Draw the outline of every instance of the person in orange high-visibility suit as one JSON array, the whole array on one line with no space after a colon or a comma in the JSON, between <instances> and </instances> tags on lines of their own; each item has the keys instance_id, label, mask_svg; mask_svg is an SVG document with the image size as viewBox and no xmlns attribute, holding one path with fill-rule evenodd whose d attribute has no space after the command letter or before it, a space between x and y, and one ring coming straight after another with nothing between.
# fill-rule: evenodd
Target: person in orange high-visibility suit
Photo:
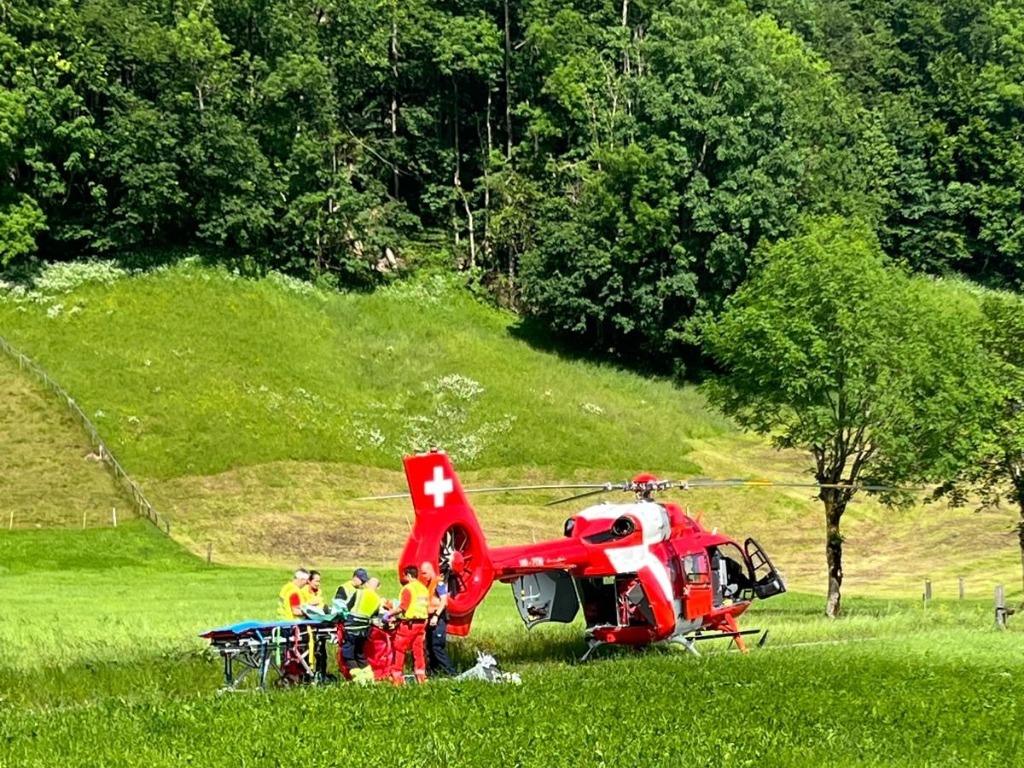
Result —
<instances>
[{"instance_id":1,"label":"person in orange high-visibility suit","mask_svg":"<svg viewBox=\"0 0 1024 768\"><path fill-rule=\"evenodd\" d=\"M411 649L413 657L414 673L418 684L426 681L425 636L426 623L428 616L428 592L426 586L420 581L418 568L414 565L403 568L402 579L404 585L401 591L398 608L386 618L398 618L398 626L394 641L394 660L391 672L393 681L397 685L404 685L404 671L407 652Z\"/></svg>"}]
</instances>

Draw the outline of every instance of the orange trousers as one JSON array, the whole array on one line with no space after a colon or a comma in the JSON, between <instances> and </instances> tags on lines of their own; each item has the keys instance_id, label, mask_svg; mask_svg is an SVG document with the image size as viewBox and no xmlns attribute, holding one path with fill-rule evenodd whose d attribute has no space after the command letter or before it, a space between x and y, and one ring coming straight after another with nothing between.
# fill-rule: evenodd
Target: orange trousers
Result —
<instances>
[{"instance_id":1,"label":"orange trousers","mask_svg":"<svg viewBox=\"0 0 1024 768\"><path fill-rule=\"evenodd\" d=\"M403 620L399 625L394 640L394 654L391 674L394 684L399 685L404 684L404 670L407 652L411 649L414 663L414 674L418 682L422 683L426 679L425 634L426 625L425 621L412 622Z\"/></svg>"}]
</instances>

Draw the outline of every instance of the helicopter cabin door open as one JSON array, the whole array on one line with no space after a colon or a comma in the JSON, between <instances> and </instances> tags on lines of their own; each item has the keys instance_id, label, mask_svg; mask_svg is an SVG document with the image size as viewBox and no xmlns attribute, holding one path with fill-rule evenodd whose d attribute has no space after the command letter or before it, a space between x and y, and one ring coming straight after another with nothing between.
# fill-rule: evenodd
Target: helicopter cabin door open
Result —
<instances>
[{"instance_id":1,"label":"helicopter cabin door open","mask_svg":"<svg viewBox=\"0 0 1024 768\"><path fill-rule=\"evenodd\" d=\"M753 575L753 592L760 600L785 592L786 588L781 576L757 541L749 537L745 542L745 551L750 564Z\"/></svg>"},{"instance_id":2,"label":"helicopter cabin door open","mask_svg":"<svg viewBox=\"0 0 1024 768\"><path fill-rule=\"evenodd\" d=\"M567 571L556 570L520 576L511 584L514 597L521 617L528 629L532 629L536 625L552 621L571 624L580 608L572 577Z\"/></svg>"},{"instance_id":3,"label":"helicopter cabin door open","mask_svg":"<svg viewBox=\"0 0 1024 768\"><path fill-rule=\"evenodd\" d=\"M577 578L575 582L583 612L586 625L589 631L598 628L654 627L656 623L652 607L638 574L634 572L624 572L612 576L585 578Z\"/></svg>"}]
</instances>

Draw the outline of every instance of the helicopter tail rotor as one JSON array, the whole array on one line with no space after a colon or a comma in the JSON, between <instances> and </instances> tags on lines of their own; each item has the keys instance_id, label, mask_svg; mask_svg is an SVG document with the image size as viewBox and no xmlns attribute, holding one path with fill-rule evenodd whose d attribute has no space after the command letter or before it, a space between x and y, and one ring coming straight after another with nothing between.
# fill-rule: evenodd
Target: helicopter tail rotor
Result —
<instances>
[{"instance_id":1,"label":"helicopter tail rotor","mask_svg":"<svg viewBox=\"0 0 1024 768\"><path fill-rule=\"evenodd\" d=\"M399 561L399 573L405 566L431 562L448 588L449 634L465 636L469 631L475 609L488 592L494 579L494 570L484 534L447 455L440 451L405 457L404 464L415 513L415 522Z\"/></svg>"}]
</instances>

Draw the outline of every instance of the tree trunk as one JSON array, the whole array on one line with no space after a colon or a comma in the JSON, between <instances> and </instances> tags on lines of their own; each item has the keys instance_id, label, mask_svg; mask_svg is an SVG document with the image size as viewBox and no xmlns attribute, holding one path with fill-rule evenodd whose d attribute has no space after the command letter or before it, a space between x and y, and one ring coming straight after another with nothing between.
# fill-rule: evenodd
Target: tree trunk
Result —
<instances>
[{"instance_id":1,"label":"tree trunk","mask_svg":"<svg viewBox=\"0 0 1024 768\"><path fill-rule=\"evenodd\" d=\"M461 154L459 122L460 118L460 112L458 103L459 95L457 84L453 76L453 107L454 143L454 163L453 185L463 204L467 217L467 222L469 242L469 268L473 269L476 265L476 256L474 230L475 225L469 201L461 183ZM457 246L459 242L459 223L456 215L454 223L455 229L455 240Z\"/></svg>"},{"instance_id":2,"label":"tree trunk","mask_svg":"<svg viewBox=\"0 0 1024 768\"><path fill-rule=\"evenodd\" d=\"M1017 526L1019 546L1021 552L1022 574L1022 584L1024 584L1024 502L1020 503L1020 515L1021 519Z\"/></svg>"},{"instance_id":3,"label":"tree trunk","mask_svg":"<svg viewBox=\"0 0 1024 768\"><path fill-rule=\"evenodd\" d=\"M467 219L467 224L469 243L469 268L473 270L476 266L475 223L474 216L469 199L465 192L461 186L460 180L456 177L456 186L462 199Z\"/></svg>"},{"instance_id":4,"label":"tree trunk","mask_svg":"<svg viewBox=\"0 0 1024 768\"><path fill-rule=\"evenodd\" d=\"M511 41L510 18L509 0L505 0L503 5L504 15L504 85L505 95L506 161L511 158L513 146L511 112L511 49Z\"/></svg>"},{"instance_id":5,"label":"tree trunk","mask_svg":"<svg viewBox=\"0 0 1024 768\"><path fill-rule=\"evenodd\" d=\"M623 49L623 75L627 77L630 75L629 42L625 42ZM622 0L621 9L621 28L626 29L628 25L628 19L629 5L628 0Z\"/></svg>"},{"instance_id":6,"label":"tree trunk","mask_svg":"<svg viewBox=\"0 0 1024 768\"><path fill-rule=\"evenodd\" d=\"M389 50L392 78L392 91L390 105L390 126L392 142L392 151L394 154L397 144L397 119L399 82L398 55L397 5L392 5L392 23ZM398 166L395 162L392 167L393 183L392 193L395 200L399 199L399 175Z\"/></svg>"},{"instance_id":7,"label":"tree trunk","mask_svg":"<svg viewBox=\"0 0 1024 768\"><path fill-rule=\"evenodd\" d=\"M1024 474L1019 463L1010 460L1011 476L1014 492L1014 497L1018 506L1020 519L1017 525L1018 541L1021 555L1022 571L1022 585L1024 585Z\"/></svg>"},{"instance_id":8,"label":"tree trunk","mask_svg":"<svg viewBox=\"0 0 1024 768\"><path fill-rule=\"evenodd\" d=\"M490 225L490 192L489 169L491 153L493 149L492 118L492 88L488 83L486 111L486 156L483 168L484 198L483 225L483 236L482 249L487 268L492 268L491 258Z\"/></svg>"},{"instance_id":9,"label":"tree trunk","mask_svg":"<svg viewBox=\"0 0 1024 768\"><path fill-rule=\"evenodd\" d=\"M828 593L826 605L826 615L833 619L841 614L841 588L843 579L842 552L843 539L840 532L840 521L846 506L846 501L840 498L838 492L834 489L823 489L820 498L824 501L826 524L826 552L828 572Z\"/></svg>"}]
</instances>

